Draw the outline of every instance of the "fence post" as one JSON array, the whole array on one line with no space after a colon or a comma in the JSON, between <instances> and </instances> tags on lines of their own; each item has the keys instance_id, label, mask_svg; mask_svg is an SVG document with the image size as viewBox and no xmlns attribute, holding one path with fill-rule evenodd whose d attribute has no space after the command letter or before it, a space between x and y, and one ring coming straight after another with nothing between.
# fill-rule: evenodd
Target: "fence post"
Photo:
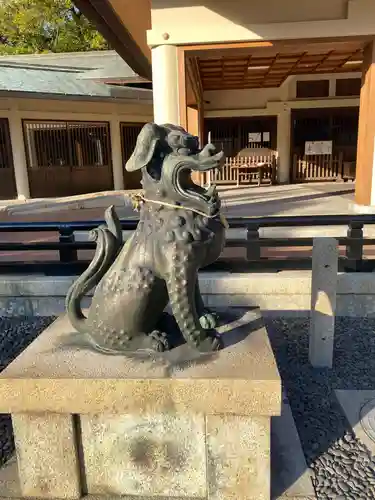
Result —
<instances>
[{"instance_id":1,"label":"fence post","mask_svg":"<svg viewBox=\"0 0 375 500\"><path fill-rule=\"evenodd\" d=\"M323 238L314 238L313 246L312 263L311 300L311 310L309 340L309 359L313 367L322 367L331 368L333 360L334 336L336 305L337 282L338 268L338 241L334 238Z\"/></svg>"},{"instance_id":2,"label":"fence post","mask_svg":"<svg viewBox=\"0 0 375 500\"><path fill-rule=\"evenodd\" d=\"M73 262L78 260L77 250L73 248L60 248L59 253L60 258L60 262ZM59 230L59 243L74 243L75 239L74 238L74 233L73 229L69 226L62 226Z\"/></svg>"},{"instance_id":3,"label":"fence post","mask_svg":"<svg viewBox=\"0 0 375 500\"><path fill-rule=\"evenodd\" d=\"M296 183L298 179L298 158L296 154L294 154L293 157L291 183Z\"/></svg>"},{"instance_id":4,"label":"fence post","mask_svg":"<svg viewBox=\"0 0 375 500\"><path fill-rule=\"evenodd\" d=\"M261 249L259 239L259 226L255 225L246 225L246 244L247 242L246 251L246 261L259 261L261 258Z\"/></svg>"},{"instance_id":5,"label":"fence post","mask_svg":"<svg viewBox=\"0 0 375 500\"><path fill-rule=\"evenodd\" d=\"M277 171L277 163L276 156L274 155L272 155L269 163L271 164L271 185L273 185L277 183L278 174Z\"/></svg>"},{"instance_id":6,"label":"fence post","mask_svg":"<svg viewBox=\"0 0 375 500\"><path fill-rule=\"evenodd\" d=\"M355 239L357 241L348 242L346 249L346 256L348 260L354 261L354 264L350 263L349 268L354 270L358 272L362 269L363 255L363 223L354 222L350 222L347 233L347 237Z\"/></svg>"}]
</instances>

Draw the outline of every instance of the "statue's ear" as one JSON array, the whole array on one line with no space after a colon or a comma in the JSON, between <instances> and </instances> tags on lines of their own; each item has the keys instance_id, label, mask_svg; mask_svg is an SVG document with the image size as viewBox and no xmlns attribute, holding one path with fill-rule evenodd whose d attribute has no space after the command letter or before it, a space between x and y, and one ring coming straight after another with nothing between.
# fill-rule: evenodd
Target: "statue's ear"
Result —
<instances>
[{"instance_id":1,"label":"statue's ear","mask_svg":"<svg viewBox=\"0 0 375 500\"><path fill-rule=\"evenodd\" d=\"M130 172L142 169L149 164L153 157L157 146L165 132L163 128L153 123L147 123L142 129L138 136L135 148L131 156L125 166L126 170Z\"/></svg>"}]
</instances>

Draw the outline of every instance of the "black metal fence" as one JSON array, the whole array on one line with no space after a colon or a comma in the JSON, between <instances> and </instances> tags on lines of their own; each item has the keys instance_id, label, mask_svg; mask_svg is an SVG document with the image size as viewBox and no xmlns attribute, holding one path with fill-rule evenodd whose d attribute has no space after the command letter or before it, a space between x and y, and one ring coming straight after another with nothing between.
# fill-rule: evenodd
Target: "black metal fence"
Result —
<instances>
[{"instance_id":1,"label":"black metal fence","mask_svg":"<svg viewBox=\"0 0 375 500\"><path fill-rule=\"evenodd\" d=\"M375 225L375 215L336 215L328 216L269 217L259 218L228 218L230 229L243 229L245 237L241 239L227 237L226 248L218 261L206 269L211 271L220 270L235 272L269 269L311 269L311 248L313 244L313 237L262 238L259 231L262 228L310 227L341 226L347 227L347 237L337 237L339 245L343 250L339 258L339 269L351 272L371 271L375 270L375 258L371 258L371 247L373 247L375 256L375 238L365 238L363 233L364 225ZM81 273L87 266L90 261L78 258L78 251L95 249L95 243L90 241L75 241L75 231L88 231L103 223L100 219L91 221L57 222L0 223L0 274L19 273L41 273L51 275L64 275ZM51 233L56 235L56 241L4 242L3 233L25 233ZM37 251L55 251L58 258L54 260L41 260L25 259L24 256ZM262 256L263 249L281 249L285 250L281 258L272 258L268 256ZM123 230L131 231L136 228L137 220L121 220ZM239 257L226 256L230 248L244 249L244 256ZM307 250L307 256L289 257L292 248ZM15 256L20 255L19 259L9 260L10 253ZM4 259L5 252L9 257Z\"/></svg>"}]
</instances>

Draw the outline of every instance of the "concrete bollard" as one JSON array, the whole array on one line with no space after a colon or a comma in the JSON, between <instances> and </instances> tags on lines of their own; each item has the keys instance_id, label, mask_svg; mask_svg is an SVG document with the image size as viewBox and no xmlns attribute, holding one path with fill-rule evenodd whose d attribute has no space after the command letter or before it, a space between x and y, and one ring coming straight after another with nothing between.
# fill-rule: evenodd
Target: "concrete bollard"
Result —
<instances>
[{"instance_id":1,"label":"concrete bollard","mask_svg":"<svg viewBox=\"0 0 375 500\"><path fill-rule=\"evenodd\" d=\"M313 367L328 368L332 367L333 359L334 335L336 304L337 281L338 267L338 243L335 238L323 237L314 239L312 259L311 309L309 345L309 359Z\"/></svg>"}]
</instances>

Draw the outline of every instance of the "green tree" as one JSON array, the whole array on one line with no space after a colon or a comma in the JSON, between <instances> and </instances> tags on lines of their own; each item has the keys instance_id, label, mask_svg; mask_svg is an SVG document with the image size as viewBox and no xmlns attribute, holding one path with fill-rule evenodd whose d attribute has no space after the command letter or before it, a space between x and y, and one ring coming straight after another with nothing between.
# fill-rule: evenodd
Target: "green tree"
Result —
<instances>
[{"instance_id":1,"label":"green tree","mask_svg":"<svg viewBox=\"0 0 375 500\"><path fill-rule=\"evenodd\" d=\"M78 52L92 50L101 50L109 48L107 43L94 27L75 6L72 0L0 0L0 54L44 53L49 52Z\"/></svg>"}]
</instances>

